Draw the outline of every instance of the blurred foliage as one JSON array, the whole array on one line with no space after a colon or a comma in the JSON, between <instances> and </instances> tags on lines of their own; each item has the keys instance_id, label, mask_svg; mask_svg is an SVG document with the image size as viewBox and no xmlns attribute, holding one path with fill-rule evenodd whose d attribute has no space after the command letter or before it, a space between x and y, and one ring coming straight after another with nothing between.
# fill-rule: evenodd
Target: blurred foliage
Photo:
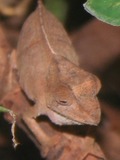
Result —
<instances>
[{"instance_id":1,"label":"blurred foliage","mask_svg":"<svg viewBox=\"0 0 120 160\"><path fill-rule=\"evenodd\" d=\"M62 21L64 24L65 18L66 20L66 16L68 9L68 5L66 1L67 0L45 0L45 4L49 11L50 10L55 16L56 14L56 17Z\"/></svg>"}]
</instances>

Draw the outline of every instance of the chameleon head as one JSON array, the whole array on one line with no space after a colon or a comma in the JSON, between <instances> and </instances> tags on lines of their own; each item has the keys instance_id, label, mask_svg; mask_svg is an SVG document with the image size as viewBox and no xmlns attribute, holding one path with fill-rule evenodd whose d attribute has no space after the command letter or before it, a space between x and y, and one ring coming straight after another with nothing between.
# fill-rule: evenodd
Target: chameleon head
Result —
<instances>
[{"instance_id":1,"label":"chameleon head","mask_svg":"<svg viewBox=\"0 0 120 160\"><path fill-rule=\"evenodd\" d=\"M52 90L50 90L50 94L48 97L48 101L47 106L50 110L48 115L49 117L54 123L59 124L85 124L96 125L99 123L100 119L100 115L101 115L99 103L97 98L96 95L100 89L101 85L100 82L96 76L83 70L79 67L72 63L68 60L61 56L57 56L56 59L58 67L58 77L55 78L60 80L57 82L52 79L54 81L54 85L52 86Z\"/></svg>"},{"instance_id":2,"label":"chameleon head","mask_svg":"<svg viewBox=\"0 0 120 160\"><path fill-rule=\"evenodd\" d=\"M48 107L51 111L48 115L51 120L55 123L60 125L69 124L77 124L81 125L83 124L96 125L99 123L100 119L100 113L101 115L99 103L97 99L96 95L100 88L100 83L98 79L94 76L90 74L82 83L73 87L71 87L67 85L60 85L56 88L52 94L53 96L51 103L48 104Z\"/></svg>"}]
</instances>

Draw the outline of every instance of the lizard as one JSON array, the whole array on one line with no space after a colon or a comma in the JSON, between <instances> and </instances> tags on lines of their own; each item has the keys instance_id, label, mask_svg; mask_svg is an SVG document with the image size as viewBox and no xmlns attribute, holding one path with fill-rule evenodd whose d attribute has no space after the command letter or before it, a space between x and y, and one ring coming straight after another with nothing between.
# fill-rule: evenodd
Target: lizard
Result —
<instances>
[{"instance_id":1,"label":"lizard","mask_svg":"<svg viewBox=\"0 0 120 160\"><path fill-rule=\"evenodd\" d=\"M58 125L70 125L74 124L81 125L87 124L92 125L97 125L100 120L100 113L101 115L100 106L98 100L96 96L101 86L100 82L96 76L84 70L79 67L78 57L67 34L62 25L44 6L41 0L38 1L38 6L34 12L30 15L24 24L18 41L17 52L17 61L19 82L21 87L29 99L35 103L29 116L35 118L41 115L47 115L52 122Z\"/></svg>"}]
</instances>

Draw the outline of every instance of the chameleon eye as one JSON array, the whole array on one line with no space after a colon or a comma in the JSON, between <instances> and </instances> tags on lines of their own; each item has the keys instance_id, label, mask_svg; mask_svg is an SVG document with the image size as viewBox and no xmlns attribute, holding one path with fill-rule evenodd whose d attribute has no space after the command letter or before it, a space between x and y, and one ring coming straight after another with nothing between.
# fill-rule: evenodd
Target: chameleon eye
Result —
<instances>
[{"instance_id":1,"label":"chameleon eye","mask_svg":"<svg viewBox=\"0 0 120 160\"><path fill-rule=\"evenodd\" d=\"M61 105L69 106L68 105L70 104L66 101L68 100L60 100L57 102Z\"/></svg>"},{"instance_id":2,"label":"chameleon eye","mask_svg":"<svg viewBox=\"0 0 120 160\"><path fill-rule=\"evenodd\" d=\"M59 105L66 106L70 106L72 104L73 96L71 91L68 86L62 85L60 85L56 90L54 94L55 100Z\"/></svg>"}]
</instances>

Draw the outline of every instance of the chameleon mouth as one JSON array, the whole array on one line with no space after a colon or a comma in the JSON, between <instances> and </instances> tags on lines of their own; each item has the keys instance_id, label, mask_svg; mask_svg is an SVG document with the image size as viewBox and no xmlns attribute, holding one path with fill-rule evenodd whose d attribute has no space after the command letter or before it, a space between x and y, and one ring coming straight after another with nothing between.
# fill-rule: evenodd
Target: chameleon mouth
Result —
<instances>
[{"instance_id":1,"label":"chameleon mouth","mask_svg":"<svg viewBox=\"0 0 120 160\"><path fill-rule=\"evenodd\" d=\"M65 122L65 125L68 124L66 125L70 124L71 126L71 124L82 125L89 125L87 124L92 125L96 125L97 127L97 124L91 122L91 123L88 121L89 122L85 121L87 122L82 122L75 120L75 119L60 113L61 112L57 112L53 110L53 111L63 118L63 120L64 118L66 122L67 119L68 123ZM65 117L65 116L66 116L67 117ZM70 122L71 122L72 123L70 123Z\"/></svg>"},{"instance_id":2,"label":"chameleon mouth","mask_svg":"<svg viewBox=\"0 0 120 160\"><path fill-rule=\"evenodd\" d=\"M74 122L79 125L85 125L83 124L94 125L98 125L98 124L100 121L100 117L101 113L99 103L96 97L92 97L86 98L88 97L83 97L79 100L79 104L75 104L70 106L65 106L61 105L49 107L51 110L55 112L61 116L66 118L67 119L72 120L70 121ZM87 104L86 102L87 100Z\"/></svg>"}]
</instances>

